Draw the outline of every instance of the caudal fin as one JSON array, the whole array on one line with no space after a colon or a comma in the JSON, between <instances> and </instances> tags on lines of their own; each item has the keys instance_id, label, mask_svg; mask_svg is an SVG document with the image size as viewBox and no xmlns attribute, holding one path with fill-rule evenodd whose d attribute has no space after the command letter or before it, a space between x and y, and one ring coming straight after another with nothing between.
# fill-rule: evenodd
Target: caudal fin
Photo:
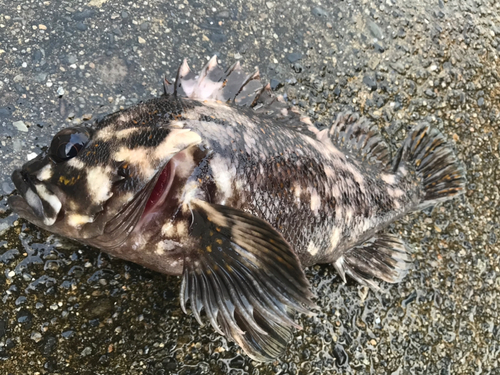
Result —
<instances>
[{"instance_id":1,"label":"caudal fin","mask_svg":"<svg viewBox=\"0 0 500 375\"><path fill-rule=\"evenodd\" d=\"M464 193L466 184L465 171L452 149L442 134L436 129L432 128L427 124L421 124L413 129L406 139L393 160L392 166L394 173L406 175L410 173L409 169L413 169L421 180L424 188L424 194L422 198L422 202L419 208L430 206L440 202L445 201Z\"/></svg>"}]
</instances>

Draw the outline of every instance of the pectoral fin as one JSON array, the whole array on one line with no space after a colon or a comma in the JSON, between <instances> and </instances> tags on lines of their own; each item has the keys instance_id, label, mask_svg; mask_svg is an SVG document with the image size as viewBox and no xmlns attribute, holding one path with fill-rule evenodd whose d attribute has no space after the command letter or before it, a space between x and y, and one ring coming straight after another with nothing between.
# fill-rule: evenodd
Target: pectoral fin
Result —
<instances>
[{"instance_id":1,"label":"pectoral fin","mask_svg":"<svg viewBox=\"0 0 500 375\"><path fill-rule=\"evenodd\" d=\"M271 361L282 353L291 339L292 328L302 328L293 321L293 312L312 313L308 310L314 306L310 299L313 295L309 290L309 284L300 265L298 258L280 234L264 221L256 217L226 206L217 205L198 200L190 201L193 218L190 234L197 245L185 257L181 293L181 304L184 311L187 300L191 300L191 308L195 317L201 324L200 311L204 309L209 320L215 330L238 343L251 358L260 361Z\"/></svg>"}]
</instances>

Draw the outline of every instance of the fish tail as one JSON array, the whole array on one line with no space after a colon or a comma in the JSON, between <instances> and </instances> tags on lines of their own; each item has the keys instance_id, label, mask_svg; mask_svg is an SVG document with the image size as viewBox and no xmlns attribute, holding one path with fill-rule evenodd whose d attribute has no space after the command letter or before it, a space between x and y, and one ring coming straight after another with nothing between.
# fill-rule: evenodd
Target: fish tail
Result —
<instances>
[{"instance_id":1,"label":"fish tail","mask_svg":"<svg viewBox=\"0 0 500 375\"><path fill-rule=\"evenodd\" d=\"M461 163L455 154L451 146L439 131L424 123L414 128L404 141L392 162L393 172L403 176L416 172L416 174L423 186L423 193L419 209L431 206L437 203L451 199L459 195L464 193L466 181L465 171Z\"/></svg>"}]
</instances>

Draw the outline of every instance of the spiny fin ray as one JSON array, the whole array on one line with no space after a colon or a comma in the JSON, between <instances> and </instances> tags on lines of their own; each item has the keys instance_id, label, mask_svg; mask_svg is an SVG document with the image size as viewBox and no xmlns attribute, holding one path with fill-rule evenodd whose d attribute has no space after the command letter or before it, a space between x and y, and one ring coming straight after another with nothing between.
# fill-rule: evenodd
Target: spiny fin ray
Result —
<instances>
[{"instance_id":1,"label":"spiny fin ray","mask_svg":"<svg viewBox=\"0 0 500 375\"><path fill-rule=\"evenodd\" d=\"M280 95L276 96L272 93L269 84L264 86L261 81L259 71L249 74L244 71L238 61L224 71L218 64L216 55L207 62L198 75L194 74L185 59L178 70L175 82L171 83L165 78L164 83L164 91L166 95L174 95L178 97L196 100L209 100L220 101L234 105L252 108L264 118L269 118L278 123L283 123L297 131L312 137L318 132L308 117L303 116Z\"/></svg>"},{"instance_id":2,"label":"spiny fin ray","mask_svg":"<svg viewBox=\"0 0 500 375\"><path fill-rule=\"evenodd\" d=\"M378 166L383 171L389 170L391 158L389 147L380 134L376 125L371 123L366 118L361 118L356 114L346 112L344 113L339 113L336 120L329 129L329 136L334 145L345 153L353 155L361 161L367 161Z\"/></svg>"}]
</instances>

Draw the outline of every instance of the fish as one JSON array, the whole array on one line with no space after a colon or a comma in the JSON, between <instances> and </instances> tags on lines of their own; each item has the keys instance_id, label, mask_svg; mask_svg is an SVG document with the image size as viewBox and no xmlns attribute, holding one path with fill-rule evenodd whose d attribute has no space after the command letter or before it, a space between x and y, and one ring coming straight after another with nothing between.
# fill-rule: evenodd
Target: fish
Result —
<instances>
[{"instance_id":1,"label":"fish","mask_svg":"<svg viewBox=\"0 0 500 375\"><path fill-rule=\"evenodd\" d=\"M357 113L339 112L328 127L320 129L283 97L262 83L259 70L247 74L238 62L226 69L222 68L214 55L198 73L193 73L185 59L172 82L165 78L163 95L108 115L93 122L63 129L56 134L47 149L11 174L17 191L7 203L21 217L45 230L63 236L156 271L181 277L180 304L185 313L190 311L202 326L207 319L215 331L239 345L251 359L262 362L273 361L283 354L296 329L302 329L295 319L298 313L313 317L318 308L303 269L316 264L331 264L345 283L347 277L376 290L380 282L397 283L403 279L411 267L411 252L404 240L387 230L389 224L409 213L433 206L463 194L466 182L465 169L444 136L426 123L415 124L395 152L375 125Z\"/></svg>"}]
</instances>

